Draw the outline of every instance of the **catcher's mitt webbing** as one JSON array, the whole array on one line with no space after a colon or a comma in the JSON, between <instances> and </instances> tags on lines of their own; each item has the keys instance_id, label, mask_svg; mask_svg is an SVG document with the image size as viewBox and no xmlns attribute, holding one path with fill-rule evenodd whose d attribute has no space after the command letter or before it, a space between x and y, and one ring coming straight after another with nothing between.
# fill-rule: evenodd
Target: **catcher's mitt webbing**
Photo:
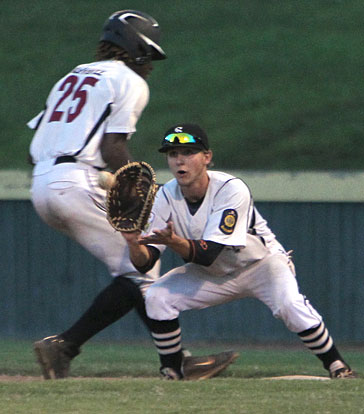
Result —
<instances>
[{"instance_id":1,"label":"catcher's mitt webbing","mask_svg":"<svg viewBox=\"0 0 364 414\"><path fill-rule=\"evenodd\" d=\"M144 230L147 224L154 201L157 189L155 173L152 167L145 162L132 162L120 168L115 174L115 181L111 188L107 191L106 204L107 218L112 227L117 230L123 232L127 232L140 231Z\"/></svg>"}]
</instances>

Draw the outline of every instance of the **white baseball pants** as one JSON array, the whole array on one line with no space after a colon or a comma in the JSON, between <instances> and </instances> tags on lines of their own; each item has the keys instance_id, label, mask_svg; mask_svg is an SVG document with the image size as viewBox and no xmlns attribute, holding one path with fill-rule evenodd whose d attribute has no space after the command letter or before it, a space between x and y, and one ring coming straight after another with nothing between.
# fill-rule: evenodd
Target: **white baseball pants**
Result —
<instances>
[{"instance_id":1,"label":"white baseball pants","mask_svg":"<svg viewBox=\"0 0 364 414\"><path fill-rule=\"evenodd\" d=\"M258 299L270 308L274 317L281 319L290 331L297 333L316 326L321 322L322 318L299 291L296 279L288 264L287 256L282 253L271 254L244 270L225 276L216 276L208 273L209 268L191 263L174 269L169 272L148 288L146 295L146 309L149 317L158 320L171 320L177 318L182 310L201 309L243 298L250 297Z\"/></svg>"}]
</instances>

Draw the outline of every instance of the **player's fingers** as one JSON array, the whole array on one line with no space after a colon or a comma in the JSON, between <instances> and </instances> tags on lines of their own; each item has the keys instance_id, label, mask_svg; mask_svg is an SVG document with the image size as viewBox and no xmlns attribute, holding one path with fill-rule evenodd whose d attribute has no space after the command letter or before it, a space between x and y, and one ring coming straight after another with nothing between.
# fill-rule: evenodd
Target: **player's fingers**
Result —
<instances>
[{"instance_id":1,"label":"player's fingers","mask_svg":"<svg viewBox=\"0 0 364 414\"><path fill-rule=\"evenodd\" d=\"M172 232L174 232L174 225L172 221L168 221L167 224L167 228Z\"/></svg>"},{"instance_id":2,"label":"player's fingers","mask_svg":"<svg viewBox=\"0 0 364 414\"><path fill-rule=\"evenodd\" d=\"M141 244L145 245L151 243L158 244L159 239L160 238L152 235L149 236L145 236L140 238L139 240L139 244Z\"/></svg>"}]
</instances>

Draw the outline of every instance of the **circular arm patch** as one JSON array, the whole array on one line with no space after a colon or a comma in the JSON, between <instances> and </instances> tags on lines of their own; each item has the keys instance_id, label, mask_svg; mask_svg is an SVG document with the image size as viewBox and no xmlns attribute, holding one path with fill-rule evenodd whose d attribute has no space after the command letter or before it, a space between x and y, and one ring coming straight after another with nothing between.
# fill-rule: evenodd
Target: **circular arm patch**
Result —
<instances>
[{"instance_id":1,"label":"circular arm patch","mask_svg":"<svg viewBox=\"0 0 364 414\"><path fill-rule=\"evenodd\" d=\"M227 209L223 211L221 220L219 226L219 228L223 233L228 235L233 233L236 223L238 215L237 214L236 210L232 209Z\"/></svg>"}]
</instances>

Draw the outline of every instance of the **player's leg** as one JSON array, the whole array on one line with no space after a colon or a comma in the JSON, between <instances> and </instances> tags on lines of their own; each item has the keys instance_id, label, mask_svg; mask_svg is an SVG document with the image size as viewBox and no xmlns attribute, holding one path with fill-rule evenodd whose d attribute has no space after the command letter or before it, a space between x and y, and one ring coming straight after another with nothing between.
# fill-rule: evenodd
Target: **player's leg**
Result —
<instances>
[{"instance_id":1,"label":"player's leg","mask_svg":"<svg viewBox=\"0 0 364 414\"><path fill-rule=\"evenodd\" d=\"M152 336L160 357L162 375L169 379L177 379L181 377L188 379L196 379L209 378L216 375L223 370L238 357L238 353L231 351L205 357L186 358L181 362L181 330L178 319L179 313L184 310L205 308L214 304L222 303L233 299L221 290L220 284L207 281L208 276L206 272L201 271L199 266L189 264L173 270L149 287L146 293L146 306L151 328Z\"/></svg>"},{"instance_id":2,"label":"player's leg","mask_svg":"<svg viewBox=\"0 0 364 414\"><path fill-rule=\"evenodd\" d=\"M62 232L76 240L92 254L106 264L113 275L128 273L131 277L144 277L137 273L130 262L124 239L119 233L115 232L106 220L105 213L95 205L94 199L102 203L104 192L97 185L97 172L87 167L83 170L77 169L75 165L58 166L48 174L34 178L32 187L33 203L38 213L48 225ZM130 279L116 278L116 280L100 293L91 306L75 325L65 332L63 337L54 336L35 342L34 347L45 378L61 378L67 376L71 359L78 354L80 346L91 337L127 313L135 304L136 297L141 296L139 289Z\"/></svg>"},{"instance_id":3,"label":"player's leg","mask_svg":"<svg viewBox=\"0 0 364 414\"><path fill-rule=\"evenodd\" d=\"M180 312L195 309L203 309L212 306L229 302L235 299L243 297L240 286L237 286L235 275L223 276L212 276L201 266L189 263L189 264L173 269L159 279L147 290L146 297L146 305L148 317L158 320L172 320L178 318Z\"/></svg>"},{"instance_id":4,"label":"player's leg","mask_svg":"<svg viewBox=\"0 0 364 414\"><path fill-rule=\"evenodd\" d=\"M177 319L160 321L156 320L149 320L149 324L153 339L159 355L161 364L160 371L164 378L170 380L195 380L208 379L217 375L227 368L231 363L235 361L239 354L233 351L227 351L205 356L185 356L181 344L181 329L178 318Z\"/></svg>"},{"instance_id":5,"label":"player's leg","mask_svg":"<svg viewBox=\"0 0 364 414\"><path fill-rule=\"evenodd\" d=\"M143 300L140 290L136 284L127 278L121 276L115 278L109 285L98 294L89 308L74 325L60 335L65 340L74 344L78 347L82 345L92 337L124 316L136 306L136 304Z\"/></svg>"},{"instance_id":6,"label":"player's leg","mask_svg":"<svg viewBox=\"0 0 364 414\"><path fill-rule=\"evenodd\" d=\"M352 376L350 368L340 354L321 316L311 304L305 296L300 293L296 279L288 265L286 256L280 254L272 256L263 262L252 274L248 276L249 284L249 290L253 292L253 296L265 303L271 310L274 316L282 320L290 331L297 333L299 337L307 348L322 361L324 368L328 370L332 378Z\"/></svg>"},{"instance_id":7,"label":"player's leg","mask_svg":"<svg viewBox=\"0 0 364 414\"><path fill-rule=\"evenodd\" d=\"M69 329L60 334L45 338L34 343L34 348L45 379L56 379L68 377L71 360L80 353L80 347L93 336L127 314L130 310L144 302L141 292L137 285L127 278L119 276L115 278L112 283L99 293L89 308Z\"/></svg>"},{"instance_id":8,"label":"player's leg","mask_svg":"<svg viewBox=\"0 0 364 414\"><path fill-rule=\"evenodd\" d=\"M97 185L98 171L83 164L60 164L43 176L34 177L32 188L32 199L34 207L43 220L50 226L73 239L106 265L111 275L116 276L127 274L137 273L130 261L126 243L122 235L111 227L106 218L106 212L96 206L97 202L102 206L105 201L105 192Z\"/></svg>"}]
</instances>

